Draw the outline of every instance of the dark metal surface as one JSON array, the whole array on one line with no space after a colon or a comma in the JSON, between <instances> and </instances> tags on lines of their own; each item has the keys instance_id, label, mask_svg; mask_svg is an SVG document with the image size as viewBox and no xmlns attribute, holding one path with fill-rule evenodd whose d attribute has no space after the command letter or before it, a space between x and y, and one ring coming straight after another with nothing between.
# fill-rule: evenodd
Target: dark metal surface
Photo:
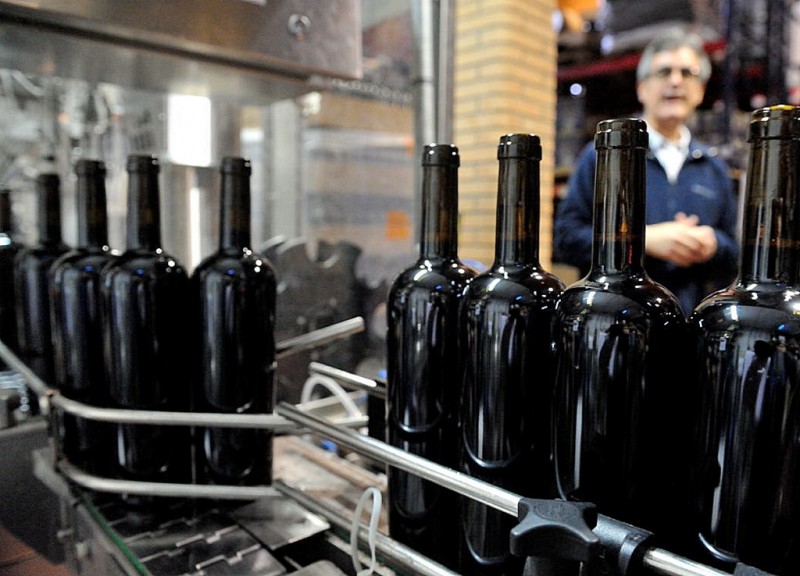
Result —
<instances>
[{"instance_id":1,"label":"dark metal surface","mask_svg":"<svg viewBox=\"0 0 800 576\"><path fill-rule=\"evenodd\" d=\"M95 508L94 518L98 528L108 533L118 546L133 558L132 564L141 566L154 576L172 574L201 575L206 576L228 574L253 574L261 576L278 576L286 573L286 569L270 552L268 548L239 525L224 511L209 503L200 503L183 500L165 500L146 510L130 509L118 498L87 495L82 498L87 509Z\"/></svg>"},{"instance_id":2,"label":"dark metal surface","mask_svg":"<svg viewBox=\"0 0 800 576\"><path fill-rule=\"evenodd\" d=\"M105 574L197 575L210 576L226 574L276 576L288 573L279 551L298 542L309 543L322 536L331 526L326 520L279 493L249 502L226 502L180 498L153 498L147 506L134 504L126 498L109 494L95 493L67 484L54 468L42 462L46 458L41 450L35 453L37 460L36 475L61 501L65 523L61 531L69 565L78 573ZM54 528L44 534L53 540Z\"/></svg>"},{"instance_id":3,"label":"dark metal surface","mask_svg":"<svg viewBox=\"0 0 800 576\"><path fill-rule=\"evenodd\" d=\"M304 238L287 239L277 236L264 244L258 249L273 265L279 278L276 315L276 339L291 341L307 333L349 318L358 317L364 319L364 333L348 339L317 347L306 353L295 354L290 358L281 358L277 371L277 398L295 403L299 401L302 387L308 375L309 362L317 361L334 365L341 369L355 371L358 365L372 353L370 343L374 330L371 320L375 307L385 300L385 288L379 287L379 296L375 297L375 291L356 272L362 249L346 240L332 244L321 241L314 246Z\"/></svg>"},{"instance_id":4,"label":"dark metal surface","mask_svg":"<svg viewBox=\"0 0 800 576\"><path fill-rule=\"evenodd\" d=\"M285 546L304 539L328 529L330 524L318 516L310 514L296 502L281 495L276 496L260 499L233 511L229 516L239 524L246 529L271 550L278 550Z\"/></svg>"},{"instance_id":5,"label":"dark metal surface","mask_svg":"<svg viewBox=\"0 0 800 576\"><path fill-rule=\"evenodd\" d=\"M330 561L323 560L323 561L316 562L304 568L293 573L294 576L345 576L345 573L340 570Z\"/></svg>"},{"instance_id":6,"label":"dark metal surface","mask_svg":"<svg viewBox=\"0 0 800 576\"><path fill-rule=\"evenodd\" d=\"M55 495L34 477L33 470L32 451L48 446L47 424L42 417L35 417L27 420L11 428L0 430L0 499L0 523L11 533L54 563L60 563L64 557L62 547L54 538L59 526L58 501Z\"/></svg>"},{"instance_id":7,"label":"dark metal surface","mask_svg":"<svg viewBox=\"0 0 800 576\"><path fill-rule=\"evenodd\" d=\"M379 532L372 535L378 555L395 567L400 567L400 572L422 576L455 576L456 573L402 544ZM350 531L352 527L352 519L341 514L305 493L278 480L275 487L281 492L302 504L310 510L323 516L342 531ZM359 526L358 537L362 545L368 545L370 536L368 529L362 522Z\"/></svg>"},{"instance_id":8,"label":"dark metal surface","mask_svg":"<svg viewBox=\"0 0 800 576\"><path fill-rule=\"evenodd\" d=\"M286 570L278 560L273 556L256 540L241 528L234 525L221 530L197 533L181 542L146 557L141 557L143 564L153 575L164 574L200 574L207 576L222 574L256 574L260 576L276 576L285 574ZM187 532L174 535L187 537Z\"/></svg>"}]
</instances>

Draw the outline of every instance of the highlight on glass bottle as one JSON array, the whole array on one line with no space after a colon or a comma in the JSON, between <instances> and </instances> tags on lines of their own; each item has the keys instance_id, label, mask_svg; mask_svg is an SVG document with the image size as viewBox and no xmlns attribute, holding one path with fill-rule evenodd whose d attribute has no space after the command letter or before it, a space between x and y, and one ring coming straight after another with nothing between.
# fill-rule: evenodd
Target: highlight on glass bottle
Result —
<instances>
[{"instance_id":1,"label":"highlight on glass bottle","mask_svg":"<svg viewBox=\"0 0 800 576\"><path fill-rule=\"evenodd\" d=\"M459 261L457 253L458 169L460 160L457 147L451 145L433 144L425 147L422 158L422 208L419 235L419 255L415 264L400 273L393 282L389 292L387 306L387 443L451 468L455 466L457 450L457 392L459 388L460 329L459 310L462 291L476 272ZM393 538L450 567L455 566L456 522L456 494L393 467L388 470L389 500L389 532Z\"/></svg>"},{"instance_id":2,"label":"highlight on glass bottle","mask_svg":"<svg viewBox=\"0 0 800 576\"><path fill-rule=\"evenodd\" d=\"M688 356L687 325L676 296L648 277L644 267L645 195L645 156L649 142L646 124L639 119L609 119L598 123L595 139L597 154L591 270L585 277L565 290L557 307L555 334L557 362L553 414L553 452L557 489L562 498L596 503L599 512L657 533L673 550L681 550L688 500L688 481L677 472L685 470L683 459L689 441L683 418L687 379L682 362L675 360Z\"/></svg>"},{"instance_id":3,"label":"highlight on glass bottle","mask_svg":"<svg viewBox=\"0 0 800 576\"><path fill-rule=\"evenodd\" d=\"M499 168L494 262L490 268L473 279L464 291L461 321L465 337L463 381L461 385L460 428L458 470L527 497L548 498L554 496L550 460L550 419L554 358L552 351L552 331L556 302L565 287L560 280L542 268L539 261L540 176L539 167L542 155L539 137L531 134L508 134L501 137L497 151ZM522 574L524 559L510 554L509 534L516 521L511 517L468 498L462 498L459 508L459 573Z\"/></svg>"},{"instance_id":4,"label":"highlight on glass bottle","mask_svg":"<svg viewBox=\"0 0 800 576\"><path fill-rule=\"evenodd\" d=\"M739 273L731 286L706 297L689 318L695 352L696 402L694 481L697 529L708 562L717 560L730 569L737 560L778 575L800 574L800 389L800 276L800 107L776 106L754 110L749 126L749 150Z\"/></svg>"}]
</instances>

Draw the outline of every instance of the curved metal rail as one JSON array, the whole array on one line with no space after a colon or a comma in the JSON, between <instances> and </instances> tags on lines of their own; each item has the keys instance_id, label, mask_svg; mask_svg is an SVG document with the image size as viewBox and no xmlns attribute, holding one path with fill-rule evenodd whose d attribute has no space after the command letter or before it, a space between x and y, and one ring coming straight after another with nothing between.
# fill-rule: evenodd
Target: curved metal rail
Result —
<instances>
[{"instance_id":1,"label":"curved metal rail","mask_svg":"<svg viewBox=\"0 0 800 576\"><path fill-rule=\"evenodd\" d=\"M0 358L10 367L21 375L39 399L41 414L48 415L52 406L79 417L97 421L134 424L178 426L196 426L270 429L277 433L290 433L298 431L297 425L276 414L234 414L107 408L96 407L67 398L40 378L0 340ZM276 343L276 357L283 357L363 331L365 324L360 316ZM352 417L338 421L343 426L364 426L367 422L366 418Z\"/></svg>"}]
</instances>

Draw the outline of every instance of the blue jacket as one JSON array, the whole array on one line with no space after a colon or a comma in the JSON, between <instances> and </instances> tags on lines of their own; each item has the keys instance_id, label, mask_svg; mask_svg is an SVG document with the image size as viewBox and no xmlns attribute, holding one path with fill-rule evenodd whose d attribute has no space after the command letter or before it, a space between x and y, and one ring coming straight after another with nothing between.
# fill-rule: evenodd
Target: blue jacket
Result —
<instances>
[{"instance_id":1,"label":"blue jacket","mask_svg":"<svg viewBox=\"0 0 800 576\"><path fill-rule=\"evenodd\" d=\"M677 296L687 317L704 296L715 290L729 285L736 275L739 250L737 235L738 208L728 167L722 160L712 155L707 147L692 139L688 155L674 184L670 183L664 170L652 152L648 151L646 159L647 196L646 201L646 225L674 220L676 212L698 215L701 225L711 225L715 230L718 246L717 253L708 262L684 268L662 260L646 257L645 268L651 278L665 286ZM577 267L582 275L588 272L591 262L595 160L596 154L593 144L589 144L580 155L569 181L567 194L560 204L555 218L554 235L554 259Z\"/></svg>"}]
</instances>

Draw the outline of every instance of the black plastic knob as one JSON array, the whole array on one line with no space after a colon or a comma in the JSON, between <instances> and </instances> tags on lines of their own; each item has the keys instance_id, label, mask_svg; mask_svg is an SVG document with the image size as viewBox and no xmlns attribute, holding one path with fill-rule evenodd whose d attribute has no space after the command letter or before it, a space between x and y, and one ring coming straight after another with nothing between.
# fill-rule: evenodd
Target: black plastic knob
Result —
<instances>
[{"instance_id":1,"label":"black plastic knob","mask_svg":"<svg viewBox=\"0 0 800 576\"><path fill-rule=\"evenodd\" d=\"M591 562L601 551L600 540L591 529L597 524L597 512L594 504L556 500L548 500L524 498L519 501L518 512L519 524L512 529L510 536L510 549L514 555L526 557L537 557L580 562Z\"/></svg>"}]
</instances>

